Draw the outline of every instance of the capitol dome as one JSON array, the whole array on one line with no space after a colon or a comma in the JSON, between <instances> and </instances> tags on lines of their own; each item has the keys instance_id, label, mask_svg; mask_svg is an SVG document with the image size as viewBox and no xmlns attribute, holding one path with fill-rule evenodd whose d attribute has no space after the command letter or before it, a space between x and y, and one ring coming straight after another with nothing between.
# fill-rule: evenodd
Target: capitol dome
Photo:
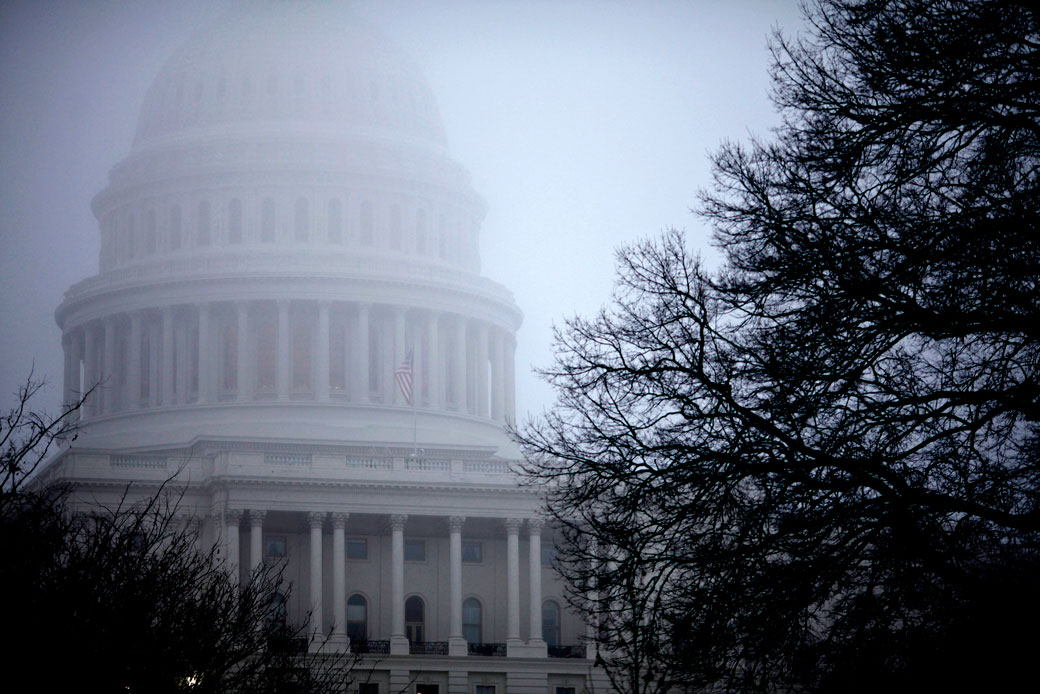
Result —
<instances>
[{"instance_id":1,"label":"capitol dome","mask_svg":"<svg viewBox=\"0 0 1040 694\"><path fill-rule=\"evenodd\" d=\"M463 168L449 156L434 99L419 70L370 25L329 2L260 2L228 14L200 32L167 62L146 95L130 154L111 169L109 184L92 202L101 232L100 273L71 287L56 314L66 346L67 398L101 383L85 408L81 439L102 447L181 446L210 437L287 440L386 447L388 442L413 441L415 448L474 446L484 455L515 451L502 432L513 413L513 349L521 317L508 290L479 274L479 231L486 210ZM410 403L395 383L395 370L410 354L414 360L414 397Z\"/></svg>"}]
</instances>

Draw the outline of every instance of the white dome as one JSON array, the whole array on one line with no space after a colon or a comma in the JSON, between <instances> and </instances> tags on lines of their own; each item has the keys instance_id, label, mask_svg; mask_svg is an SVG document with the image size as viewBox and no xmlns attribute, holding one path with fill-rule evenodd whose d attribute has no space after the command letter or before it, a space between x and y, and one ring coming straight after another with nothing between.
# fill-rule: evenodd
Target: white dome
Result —
<instances>
[{"instance_id":1,"label":"white dome","mask_svg":"<svg viewBox=\"0 0 1040 694\"><path fill-rule=\"evenodd\" d=\"M249 5L248 11L229 13L197 35L168 61L149 90L138 123L135 148L166 136L202 131L215 126L271 124L288 124L298 133L304 123L322 129L375 131L439 145L445 141L434 98L418 69L370 25L328 2L262 2Z\"/></svg>"}]
</instances>

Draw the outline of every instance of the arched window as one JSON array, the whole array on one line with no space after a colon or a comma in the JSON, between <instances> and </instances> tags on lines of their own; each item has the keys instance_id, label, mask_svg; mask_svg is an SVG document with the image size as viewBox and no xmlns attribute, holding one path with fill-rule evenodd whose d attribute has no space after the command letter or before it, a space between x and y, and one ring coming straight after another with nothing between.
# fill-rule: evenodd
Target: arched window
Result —
<instances>
[{"instance_id":1,"label":"arched window","mask_svg":"<svg viewBox=\"0 0 1040 694\"><path fill-rule=\"evenodd\" d=\"M197 223L197 242L199 246L209 246L211 235L211 220L210 205L209 201L203 200L198 204Z\"/></svg>"},{"instance_id":2,"label":"arched window","mask_svg":"<svg viewBox=\"0 0 1040 694\"><path fill-rule=\"evenodd\" d=\"M234 198L230 200L228 210L228 242L231 244L240 244L242 241L242 204L240 198Z\"/></svg>"},{"instance_id":3,"label":"arched window","mask_svg":"<svg viewBox=\"0 0 1040 694\"><path fill-rule=\"evenodd\" d=\"M347 632L348 638L352 641L363 641L367 639L367 601L361 594L354 594L348 597L346 611L347 617Z\"/></svg>"},{"instance_id":4,"label":"arched window","mask_svg":"<svg viewBox=\"0 0 1040 694\"><path fill-rule=\"evenodd\" d=\"M560 645L561 634L560 631L560 610L559 605L554 601L550 600L543 603L542 610L542 636L547 645L552 646L556 646Z\"/></svg>"},{"instance_id":5,"label":"arched window","mask_svg":"<svg viewBox=\"0 0 1040 694\"><path fill-rule=\"evenodd\" d=\"M362 246L369 246L373 245L373 215L372 204L368 200L361 203L360 214L360 241Z\"/></svg>"},{"instance_id":6,"label":"arched window","mask_svg":"<svg viewBox=\"0 0 1040 694\"><path fill-rule=\"evenodd\" d=\"M328 220L328 241L331 243L340 243L342 240L342 202L338 199L333 199L328 202L328 211L327 216Z\"/></svg>"},{"instance_id":7,"label":"arched window","mask_svg":"<svg viewBox=\"0 0 1040 694\"><path fill-rule=\"evenodd\" d=\"M295 217L294 221L295 235L296 242L307 242L309 233L309 219L308 202L306 198L300 197L295 201Z\"/></svg>"},{"instance_id":8,"label":"arched window","mask_svg":"<svg viewBox=\"0 0 1040 694\"><path fill-rule=\"evenodd\" d=\"M261 206L261 242L274 242L276 238L275 205L273 198L269 197L265 197L262 201Z\"/></svg>"},{"instance_id":9,"label":"arched window","mask_svg":"<svg viewBox=\"0 0 1040 694\"><path fill-rule=\"evenodd\" d=\"M170 216L169 250L179 250L181 246L181 211L180 206L175 204L171 207Z\"/></svg>"},{"instance_id":10,"label":"arched window","mask_svg":"<svg viewBox=\"0 0 1040 694\"><path fill-rule=\"evenodd\" d=\"M470 597L463 602L462 609L462 624L463 636L468 643L483 643L482 632L482 607L480 602L475 598Z\"/></svg>"},{"instance_id":11,"label":"arched window","mask_svg":"<svg viewBox=\"0 0 1040 694\"><path fill-rule=\"evenodd\" d=\"M418 596L413 595L406 600L405 607L406 634L409 641L419 643L424 642L424 620L425 608L423 600Z\"/></svg>"}]
</instances>

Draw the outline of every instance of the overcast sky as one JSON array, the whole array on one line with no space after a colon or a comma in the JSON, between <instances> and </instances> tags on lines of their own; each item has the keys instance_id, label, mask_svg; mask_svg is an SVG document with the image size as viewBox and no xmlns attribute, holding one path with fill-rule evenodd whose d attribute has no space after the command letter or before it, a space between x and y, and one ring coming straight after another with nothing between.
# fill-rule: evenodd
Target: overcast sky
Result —
<instances>
[{"instance_id":1,"label":"overcast sky","mask_svg":"<svg viewBox=\"0 0 1040 694\"><path fill-rule=\"evenodd\" d=\"M766 134L778 120L768 100L768 37L775 27L794 34L803 23L794 0L650 1L359 0L349 4L379 27L421 66L438 100L452 155L471 171L473 186L489 205L481 236L484 274L510 287L526 317L517 338L518 413L537 412L552 403L552 392L529 371L551 360L551 325L574 313L590 314L608 300L613 280L613 252L620 245L674 227L686 229L692 245L711 258L710 229L690 212L698 190L710 184L709 154L722 142ZM99 235L89 200L104 187L109 168L128 153L144 93L165 60L193 31L220 14L229 3L188 0L3 0L0 4L0 300L0 403L6 409L32 365L54 383L46 405L57 407L62 376L60 338L52 314L69 284L96 273Z\"/></svg>"}]
</instances>

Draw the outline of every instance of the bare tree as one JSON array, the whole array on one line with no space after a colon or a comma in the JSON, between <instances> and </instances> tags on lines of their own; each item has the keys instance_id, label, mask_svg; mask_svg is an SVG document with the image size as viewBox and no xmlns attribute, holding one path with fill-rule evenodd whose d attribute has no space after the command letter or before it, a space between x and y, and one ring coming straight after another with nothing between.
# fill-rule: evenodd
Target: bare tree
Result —
<instances>
[{"instance_id":1,"label":"bare tree","mask_svg":"<svg viewBox=\"0 0 1040 694\"><path fill-rule=\"evenodd\" d=\"M578 596L594 584L600 604L575 600L601 622L597 639L607 646L626 642L625 621L655 623L662 642L650 667L677 686L851 691L888 686L987 683L1007 677L1037 644L1026 624L1039 615L1040 453L1040 239L1037 178L1040 149L1040 27L1032 7L1012 2L941 0L819 0L807 10L812 32L798 41L775 37L774 98L784 118L772 141L726 146L715 157L715 188L703 196L701 213L713 223L725 263L707 272L677 232L621 250L614 303L593 319L573 318L556 335L556 364L543 372L558 392L553 411L519 430L532 475L550 488L550 513L568 530L562 570ZM632 575L656 581L655 599L637 604L621 619L611 610L631 604ZM622 650L604 663L620 673L649 670ZM608 557L617 548L610 572L591 559L585 532Z\"/></svg>"},{"instance_id":2,"label":"bare tree","mask_svg":"<svg viewBox=\"0 0 1040 694\"><path fill-rule=\"evenodd\" d=\"M287 597L289 590L277 569L259 568L240 586L213 550L199 552L198 538L175 519L179 497L171 488L131 503L131 489L115 508L71 509L67 503L69 489L24 484L49 451L74 437L77 403L55 418L33 412L31 400L43 384L30 379L19 393L19 404L2 419L4 477L0 499L0 593L6 597L5 624L0 643L6 661L30 678L35 687L48 691L213 692L342 692L361 671L357 657L323 648L309 654L306 627L287 624L272 596Z\"/></svg>"}]
</instances>

